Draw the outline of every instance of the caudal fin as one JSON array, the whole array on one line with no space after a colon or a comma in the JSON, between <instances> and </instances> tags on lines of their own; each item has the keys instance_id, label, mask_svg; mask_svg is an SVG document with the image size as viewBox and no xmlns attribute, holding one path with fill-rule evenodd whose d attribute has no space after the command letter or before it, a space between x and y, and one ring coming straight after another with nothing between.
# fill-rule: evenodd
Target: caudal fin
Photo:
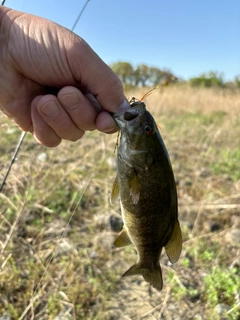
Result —
<instances>
[{"instance_id":1,"label":"caudal fin","mask_svg":"<svg viewBox=\"0 0 240 320\"><path fill-rule=\"evenodd\" d=\"M138 264L135 264L122 275L122 277L134 275L142 275L146 282L150 283L153 287L160 291L162 291L161 290L163 286L162 274L161 269L159 264L155 266L153 267L155 268L145 268Z\"/></svg>"}]
</instances>

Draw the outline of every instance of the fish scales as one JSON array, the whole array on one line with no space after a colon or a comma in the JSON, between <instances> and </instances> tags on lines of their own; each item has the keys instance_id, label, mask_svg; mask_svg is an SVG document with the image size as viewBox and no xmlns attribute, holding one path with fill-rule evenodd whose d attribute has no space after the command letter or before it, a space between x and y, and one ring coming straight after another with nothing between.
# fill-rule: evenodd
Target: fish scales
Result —
<instances>
[{"instance_id":1,"label":"fish scales","mask_svg":"<svg viewBox=\"0 0 240 320\"><path fill-rule=\"evenodd\" d=\"M139 237L138 244L142 242L145 244L154 242L158 245L164 246L167 242L172 232L172 224L169 224L169 218L167 214L170 211L172 215L171 219L174 220L174 211L169 210L176 205L175 198L171 196L171 190L168 185L165 185L159 182L156 178L159 174L164 179L168 172L162 170L162 167L156 162L147 170L137 172L139 183L139 192L140 196L138 205L135 205L132 200L131 196L129 192L128 179L127 175L125 175L124 170L125 165L120 160L118 168L119 177L122 182L120 184L120 190L122 206L129 214L124 214L124 219L132 237L140 235ZM157 195L162 194L162 199L160 202ZM172 188L174 188L174 184L172 182ZM171 202L167 201L171 197ZM143 214L144 212L148 214Z\"/></svg>"},{"instance_id":2,"label":"fish scales","mask_svg":"<svg viewBox=\"0 0 240 320\"><path fill-rule=\"evenodd\" d=\"M120 128L121 133L120 144L118 148L117 165L117 176L114 184L111 198L114 199L119 195L124 226L123 231L119 234L114 243L117 246L122 246L134 244L138 253L138 262L122 275L124 276L135 275L139 274L143 276L145 280L158 290L162 290L162 276L159 261L162 248L165 247L168 257L172 263L177 261L181 252L182 242L181 233L178 220L177 201L177 194L175 181L168 153L153 117L146 109L145 103L139 101L133 100L128 110L114 115L114 117Z\"/></svg>"}]
</instances>

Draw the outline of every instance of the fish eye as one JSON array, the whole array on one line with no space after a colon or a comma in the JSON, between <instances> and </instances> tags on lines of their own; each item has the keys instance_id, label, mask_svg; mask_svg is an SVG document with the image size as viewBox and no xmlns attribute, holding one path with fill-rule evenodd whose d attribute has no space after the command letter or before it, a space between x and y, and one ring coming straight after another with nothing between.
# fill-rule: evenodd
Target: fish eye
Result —
<instances>
[{"instance_id":1,"label":"fish eye","mask_svg":"<svg viewBox=\"0 0 240 320\"><path fill-rule=\"evenodd\" d=\"M154 131L150 126L146 125L145 128L144 128L146 133L148 134L152 134Z\"/></svg>"}]
</instances>

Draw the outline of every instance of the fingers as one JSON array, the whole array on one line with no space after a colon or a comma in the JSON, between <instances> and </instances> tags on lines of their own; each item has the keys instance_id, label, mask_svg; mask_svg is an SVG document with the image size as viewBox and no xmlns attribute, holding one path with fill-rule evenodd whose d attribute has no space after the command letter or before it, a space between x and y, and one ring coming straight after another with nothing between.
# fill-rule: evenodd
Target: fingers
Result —
<instances>
[{"instance_id":1,"label":"fingers","mask_svg":"<svg viewBox=\"0 0 240 320\"><path fill-rule=\"evenodd\" d=\"M108 112L104 111L100 113L96 119L96 128L100 131L104 132L105 133L113 133L118 131L119 129L119 128L113 118Z\"/></svg>"},{"instance_id":2,"label":"fingers","mask_svg":"<svg viewBox=\"0 0 240 320\"><path fill-rule=\"evenodd\" d=\"M71 87L64 87L58 94L58 96L51 95L39 96L33 100L31 108L32 110L33 133L38 142L46 146L51 147L57 146L61 141L63 139L73 141L75 141L81 138L86 130L92 130L96 129L95 120L100 110L99 106L94 98L88 95L88 98L83 95L77 88Z\"/></svg>"},{"instance_id":3,"label":"fingers","mask_svg":"<svg viewBox=\"0 0 240 320\"><path fill-rule=\"evenodd\" d=\"M86 42L75 34L60 26L41 18L16 12L11 10L5 17L3 27L9 37L6 48L1 51L6 60L0 58L1 66L8 66L8 72L4 72L0 78L4 79L0 85L0 102L5 111L22 129L31 131L39 142L49 147L58 145L64 139L75 141L81 138L86 130L92 130L96 129L109 133L117 131L117 126L108 112L117 112L130 107L124 95L122 83L109 67L105 64ZM44 95L49 88L62 88L57 95ZM82 87L89 94L81 94ZM19 52L19 44L22 49Z\"/></svg>"},{"instance_id":4,"label":"fingers","mask_svg":"<svg viewBox=\"0 0 240 320\"><path fill-rule=\"evenodd\" d=\"M98 104L95 98L91 94L83 95L77 88L68 86L63 88L58 94L58 99L61 104L69 116L78 128L84 131L88 130L92 130L96 129L95 123L96 115L100 112L101 108Z\"/></svg>"},{"instance_id":5,"label":"fingers","mask_svg":"<svg viewBox=\"0 0 240 320\"><path fill-rule=\"evenodd\" d=\"M48 147L55 147L60 144L61 140L62 140L43 118L39 112L38 111L38 103L41 103L41 101L44 96L38 96L33 100L31 108L31 114L33 126L33 130L32 132L35 138L39 143L44 145Z\"/></svg>"}]
</instances>

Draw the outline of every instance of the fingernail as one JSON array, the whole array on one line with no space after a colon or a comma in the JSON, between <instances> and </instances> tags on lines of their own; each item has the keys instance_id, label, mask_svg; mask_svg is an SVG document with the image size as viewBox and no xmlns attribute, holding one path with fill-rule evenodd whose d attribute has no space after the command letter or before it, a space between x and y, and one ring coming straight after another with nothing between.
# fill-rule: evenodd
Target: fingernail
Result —
<instances>
[{"instance_id":1,"label":"fingernail","mask_svg":"<svg viewBox=\"0 0 240 320\"><path fill-rule=\"evenodd\" d=\"M129 104L128 100L124 100L122 104L120 106L118 110L118 112L121 112L126 110L130 108L130 102Z\"/></svg>"},{"instance_id":2,"label":"fingernail","mask_svg":"<svg viewBox=\"0 0 240 320\"><path fill-rule=\"evenodd\" d=\"M113 127L109 127L104 129L105 134L106 133L110 133L115 132L117 127L115 126Z\"/></svg>"},{"instance_id":3,"label":"fingernail","mask_svg":"<svg viewBox=\"0 0 240 320\"><path fill-rule=\"evenodd\" d=\"M77 109L79 106L80 102L79 98L77 94L67 94L62 97L61 101L66 109L73 110Z\"/></svg>"},{"instance_id":4,"label":"fingernail","mask_svg":"<svg viewBox=\"0 0 240 320\"><path fill-rule=\"evenodd\" d=\"M59 112L59 108L58 104L53 101L51 101L46 103L40 108L42 109L40 109L42 113L48 117L55 117L57 116Z\"/></svg>"}]
</instances>

